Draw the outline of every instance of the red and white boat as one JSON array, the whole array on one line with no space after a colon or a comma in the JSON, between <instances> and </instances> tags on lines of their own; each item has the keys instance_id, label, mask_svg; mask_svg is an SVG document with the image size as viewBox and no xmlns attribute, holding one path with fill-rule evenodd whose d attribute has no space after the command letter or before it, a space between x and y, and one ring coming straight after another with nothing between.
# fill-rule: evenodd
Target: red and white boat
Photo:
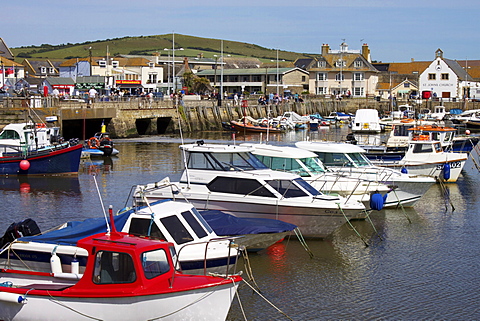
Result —
<instances>
[{"instance_id":1,"label":"red and white boat","mask_svg":"<svg viewBox=\"0 0 480 321\"><path fill-rule=\"evenodd\" d=\"M237 275L221 276L185 275L176 270L176 253L173 243L132 236L115 230L114 224L110 224L113 231L90 236L78 241L77 246L88 251L88 260L83 275L79 273L77 262L72 262L71 273L54 273L0 269L0 319L5 320L165 320L225 320L238 285L242 278ZM57 261L52 257L52 266Z\"/></svg>"}]
</instances>

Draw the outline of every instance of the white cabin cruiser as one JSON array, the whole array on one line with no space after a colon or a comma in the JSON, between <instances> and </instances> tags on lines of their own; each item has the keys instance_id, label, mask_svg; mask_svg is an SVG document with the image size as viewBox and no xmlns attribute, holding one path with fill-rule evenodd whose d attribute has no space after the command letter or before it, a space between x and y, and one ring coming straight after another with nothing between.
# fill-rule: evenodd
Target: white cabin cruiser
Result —
<instances>
[{"instance_id":1,"label":"white cabin cruiser","mask_svg":"<svg viewBox=\"0 0 480 321\"><path fill-rule=\"evenodd\" d=\"M198 210L220 210L239 217L271 218L297 225L305 237L323 238L329 235L348 220L361 216L366 207L360 202L348 201L341 197L325 195L321 193L297 175L275 171L270 169L262 163L252 154L253 148L245 146L206 144L200 141L195 144L180 145L180 147L186 154L186 167L180 180L171 184L152 183L144 185L138 185L135 193L134 198L145 198L152 200L168 198L192 203Z\"/></svg>"},{"instance_id":2,"label":"white cabin cruiser","mask_svg":"<svg viewBox=\"0 0 480 321\"><path fill-rule=\"evenodd\" d=\"M426 176L421 176L409 174L405 174L397 170L373 165L369 159L364 155L365 150L358 146L352 144L329 142L318 142L304 141L295 143L297 147L315 152L326 167L327 168L352 177L384 183L391 187L394 190L388 194L385 204L385 206L393 206L400 205L408 207L414 205L435 182L434 178Z\"/></svg>"},{"instance_id":3,"label":"white cabin cruiser","mask_svg":"<svg viewBox=\"0 0 480 321\"><path fill-rule=\"evenodd\" d=\"M254 147L253 154L261 161L270 168L278 171L294 173L300 176L314 187L323 193L329 195L337 195L361 201L368 206L370 199L371 193L380 193L384 194L392 190L386 185L378 182L345 176L338 172L327 170L314 152L309 151L295 147L285 146L277 146L265 144L254 144L246 143L240 145Z\"/></svg>"}]
</instances>

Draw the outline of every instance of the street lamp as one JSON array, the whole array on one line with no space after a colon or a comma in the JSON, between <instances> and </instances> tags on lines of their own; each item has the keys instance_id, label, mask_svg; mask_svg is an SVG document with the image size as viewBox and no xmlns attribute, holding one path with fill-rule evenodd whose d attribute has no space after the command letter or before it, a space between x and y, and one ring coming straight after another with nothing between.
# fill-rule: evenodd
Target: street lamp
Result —
<instances>
[{"instance_id":1,"label":"street lamp","mask_svg":"<svg viewBox=\"0 0 480 321\"><path fill-rule=\"evenodd\" d=\"M276 49L276 92L278 96L279 94L279 51L280 50ZM285 61L283 58L282 61ZM275 60L271 60L272 62Z\"/></svg>"},{"instance_id":2,"label":"street lamp","mask_svg":"<svg viewBox=\"0 0 480 321\"><path fill-rule=\"evenodd\" d=\"M175 70L175 51L179 51L178 50L182 51L185 49L183 48L179 48L175 49L174 32L172 35L172 47L171 49L167 48L164 48L164 51L172 52L172 91L174 92L176 91ZM170 87L170 82L169 85Z\"/></svg>"}]
</instances>

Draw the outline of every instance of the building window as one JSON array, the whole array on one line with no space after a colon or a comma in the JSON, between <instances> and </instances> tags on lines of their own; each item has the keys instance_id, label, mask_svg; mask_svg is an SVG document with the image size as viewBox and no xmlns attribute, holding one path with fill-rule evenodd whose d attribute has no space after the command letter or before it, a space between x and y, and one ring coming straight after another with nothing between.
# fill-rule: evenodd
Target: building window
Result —
<instances>
[{"instance_id":1,"label":"building window","mask_svg":"<svg viewBox=\"0 0 480 321\"><path fill-rule=\"evenodd\" d=\"M362 73L354 73L354 80L357 81L363 81L364 79L364 74Z\"/></svg>"},{"instance_id":2,"label":"building window","mask_svg":"<svg viewBox=\"0 0 480 321\"><path fill-rule=\"evenodd\" d=\"M51 74L55 74L55 68L51 67L49 69L49 73Z\"/></svg>"},{"instance_id":3,"label":"building window","mask_svg":"<svg viewBox=\"0 0 480 321\"><path fill-rule=\"evenodd\" d=\"M338 81L344 81L345 79L345 75L342 73L338 73L337 75L336 73L335 80Z\"/></svg>"},{"instance_id":4,"label":"building window","mask_svg":"<svg viewBox=\"0 0 480 321\"><path fill-rule=\"evenodd\" d=\"M436 74L431 73L429 74L428 75L428 79L431 80L436 80Z\"/></svg>"},{"instance_id":5,"label":"building window","mask_svg":"<svg viewBox=\"0 0 480 321\"><path fill-rule=\"evenodd\" d=\"M327 94L327 87L317 87L317 94L319 95L323 95Z\"/></svg>"},{"instance_id":6,"label":"building window","mask_svg":"<svg viewBox=\"0 0 480 321\"><path fill-rule=\"evenodd\" d=\"M157 73L152 73L148 75L148 82L151 83L157 83Z\"/></svg>"},{"instance_id":7,"label":"building window","mask_svg":"<svg viewBox=\"0 0 480 321\"><path fill-rule=\"evenodd\" d=\"M362 87L354 87L353 92L354 96L364 96L364 88Z\"/></svg>"},{"instance_id":8,"label":"building window","mask_svg":"<svg viewBox=\"0 0 480 321\"><path fill-rule=\"evenodd\" d=\"M261 81L261 76L259 75L252 75L252 81L255 82L261 82L262 80Z\"/></svg>"},{"instance_id":9,"label":"building window","mask_svg":"<svg viewBox=\"0 0 480 321\"><path fill-rule=\"evenodd\" d=\"M318 75L317 77L318 81L326 81L327 79L327 73L319 73L316 75Z\"/></svg>"},{"instance_id":10,"label":"building window","mask_svg":"<svg viewBox=\"0 0 480 321\"><path fill-rule=\"evenodd\" d=\"M41 66L40 71L42 74L46 74L46 67L42 67Z\"/></svg>"},{"instance_id":11,"label":"building window","mask_svg":"<svg viewBox=\"0 0 480 321\"><path fill-rule=\"evenodd\" d=\"M317 64L318 67L321 68L325 68L326 66L326 62L324 61L318 61Z\"/></svg>"},{"instance_id":12,"label":"building window","mask_svg":"<svg viewBox=\"0 0 480 321\"><path fill-rule=\"evenodd\" d=\"M363 62L358 60L354 61L354 66L355 68L359 68L363 67Z\"/></svg>"},{"instance_id":13,"label":"building window","mask_svg":"<svg viewBox=\"0 0 480 321\"><path fill-rule=\"evenodd\" d=\"M305 82L306 80L306 76L302 76L302 82Z\"/></svg>"},{"instance_id":14,"label":"building window","mask_svg":"<svg viewBox=\"0 0 480 321\"><path fill-rule=\"evenodd\" d=\"M103 68L107 67L106 66L106 61L105 60L101 60L98 62L100 67Z\"/></svg>"},{"instance_id":15,"label":"building window","mask_svg":"<svg viewBox=\"0 0 480 321\"><path fill-rule=\"evenodd\" d=\"M442 73L441 75L441 79L444 80L449 80L449 74L447 73Z\"/></svg>"},{"instance_id":16,"label":"building window","mask_svg":"<svg viewBox=\"0 0 480 321\"><path fill-rule=\"evenodd\" d=\"M405 82L403 86L405 88L410 88L410 83L406 82Z\"/></svg>"},{"instance_id":17,"label":"building window","mask_svg":"<svg viewBox=\"0 0 480 321\"><path fill-rule=\"evenodd\" d=\"M346 67L346 62L343 60L340 60L336 61L335 65L337 66L335 67Z\"/></svg>"},{"instance_id":18,"label":"building window","mask_svg":"<svg viewBox=\"0 0 480 321\"><path fill-rule=\"evenodd\" d=\"M118 68L119 66L119 62L117 61L112 61L112 67L114 68Z\"/></svg>"}]
</instances>

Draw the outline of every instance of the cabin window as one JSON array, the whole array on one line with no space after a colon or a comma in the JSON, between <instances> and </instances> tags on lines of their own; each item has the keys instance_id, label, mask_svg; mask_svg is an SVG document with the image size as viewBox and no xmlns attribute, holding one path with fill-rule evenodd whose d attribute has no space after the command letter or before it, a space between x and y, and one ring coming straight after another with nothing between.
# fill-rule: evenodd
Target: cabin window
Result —
<instances>
[{"instance_id":1,"label":"cabin window","mask_svg":"<svg viewBox=\"0 0 480 321\"><path fill-rule=\"evenodd\" d=\"M285 198L298 197L308 196L305 192L300 189L297 185L295 185L293 181L289 180L270 180L266 182L271 186Z\"/></svg>"},{"instance_id":2,"label":"cabin window","mask_svg":"<svg viewBox=\"0 0 480 321\"><path fill-rule=\"evenodd\" d=\"M228 177L217 177L206 185L211 192L229 193L245 195L251 195L265 197L275 197L275 195L265 187L258 181L254 179L248 179Z\"/></svg>"},{"instance_id":3,"label":"cabin window","mask_svg":"<svg viewBox=\"0 0 480 321\"><path fill-rule=\"evenodd\" d=\"M152 219L140 218L132 218L129 229L129 234L137 236L146 236L152 239L157 239L166 240L166 239L155 223Z\"/></svg>"},{"instance_id":4,"label":"cabin window","mask_svg":"<svg viewBox=\"0 0 480 321\"><path fill-rule=\"evenodd\" d=\"M299 160L311 171L311 172L316 174L325 172L324 168L318 162L317 158L309 157L311 158L304 158Z\"/></svg>"},{"instance_id":5,"label":"cabin window","mask_svg":"<svg viewBox=\"0 0 480 321\"><path fill-rule=\"evenodd\" d=\"M368 160L360 153L349 153L348 155L357 166L366 166L370 165Z\"/></svg>"},{"instance_id":6,"label":"cabin window","mask_svg":"<svg viewBox=\"0 0 480 321\"><path fill-rule=\"evenodd\" d=\"M174 215L159 219L160 220L177 244L183 244L194 240L190 233L185 227L177 216Z\"/></svg>"},{"instance_id":7,"label":"cabin window","mask_svg":"<svg viewBox=\"0 0 480 321\"><path fill-rule=\"evenodd\" d=\"M206 221L203 217L194 206L191 210L193 213L206 229L209 232L207 233L212 233L213 231L213 230L209 224Z\"/></svg>"},{"instance_id":8,"label":"cabin window","mask_svg":"<svg viewBox=\"0 0 480 321\"><path fill-rule=\"evenodd\" d=\"M319 157L325 166L343 166L352 167L352 164L350 160L342 153L330 153L316 152Z\"/></svg>"},{"instance_id":9,"label":"cabin window","mask_svg":"<svg viewBox=\"0 0 480 321\"><path fill-rule=\"evenodd\" d=\"M190 211L185 211L181 213L182 216L190 226L197 236L198 238L202 238L208 235L205 230L199 222L193 215Z\"/></svg>"},{"instance_id":10,"label":"cabin window","mask_svg":"<svg viewBox=\"0 0 480 321\"><path fill-rule=\"evenodd\" d=\"M100 251L96 254L93 278L93 282L98 284L133 283L136 279L136 275L133 263L132 257L126 253L106 251Z\"/></svg>"},{"instance_id":11,"label":"cabin window","mask_svg":"<svg viewBox=\"0 0 480 321\"><path fill-rule=\"evenodd\" d=\"M412 152L415 153L430 153L433 151L432 146L431 144L414 144Z\"/></svg>"},{"instance_id":12,"label":"cabin window","mask_svg":"<svg viewBox=\"0 0 480 321\"><path fill-rule=\"evenodd\" d=\"M159 249L142 253L141 257L142 267L146 278L151 279L158 276L163 274L169 272L170 268L166 252L162 249Z\"/></svg>"},{"instance_id":13,"label":"cabin window","mask_svg":"<svg viewBox=\"0 0 480 321\"><path fill-rule=\"evenodd\" d=\"M243 170L266 169L268 168L250 153L190 153L188 161L188 168L193 169L223 170L221 171L229 170Z\"/></svg>"},{"instance_id":14,"label":"cabin window","mask_svg":"<svg viewBox=\"0 0 480 321\"><path fill-rule=\"evenodd\" d=\"M12 130L4 130L0 135L0 139L20 139L20 137L18 133L16 131Z\"/></svg>"}]
</instances>

